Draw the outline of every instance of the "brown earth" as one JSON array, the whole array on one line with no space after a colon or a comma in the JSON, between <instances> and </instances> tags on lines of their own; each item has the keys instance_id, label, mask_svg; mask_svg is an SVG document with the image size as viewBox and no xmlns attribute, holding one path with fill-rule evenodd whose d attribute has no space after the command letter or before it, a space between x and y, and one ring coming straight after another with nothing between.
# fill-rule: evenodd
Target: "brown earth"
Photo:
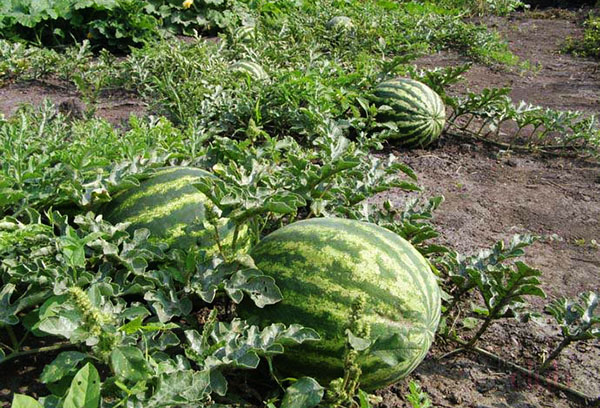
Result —
<instances>
[{"instance_id":1,"label":"brown earth","mask_svg":"<svg viewBox=\"0 0 600 408\"><path fill-rule=\"evenodd\" d=\"M86 110L86 105L73 85L63 81L53 80L43 81L14 82L0 88L0 114L4 114L8 117L13 115L21 104L31 104L38 105L44 100L48 100L59 107L62 113L69 113L80 118ZM124 125L131 115L142 116L146 114L146 105L133 93L121 90L115 90L108 92L103 92L96 104L94 115L105 119L115 125Z\"/></svg>"},{"instance_id":2,"label":"brown earth","mask_svg":"<svg viewBox=\"0 0 600 408\"><path fill-rule=\"evenodd\" d=\"M449 245L464 254L470 254L517 233L533 233L544 237L529 249L525 261L543 271L543 287L549 297L574 296L584 290L600 290L600 250L594 242L600 243L600 164L560 158L544 158L532 155L500 154L497 149L482 145L465 144L447 137L435 149L395 152L418 173L425 196L444 195L446 200L433 220L441 233L440 243ZM455 92L478 91L485 87L512 86L512 98L553 108L597 113L600 107L600 73L598 62L559 54L560 44L567 36L581 36L580 26L569 14L549 12L541 16L559 18L535 18L519 13L507 18L490 18L487 23L501 32L508 40L511 51L537 68L524 72L511 72L475 64L467 74L465 82L453 88ZM583 403L536 382L519 376L502 366L477 355L460 354L437 360L452 347L438 342L426 360L410 378L418 380L437 407L579 407ZM543 315L540 323L520 323L509 320L493 324L479 346L531 369L560 341L559 332L548 315ZM549 377L593 397L600 396L600 344L592 341L568 348L560 357ZM83 106L74 89L38 82L23 84L10 84L0 89L0 112L10 115L20 103L37 103L45 97L66 107ZM96 114L118 124L131 114L145 114L145 106L132 95L115 93L102 98ZM401 398L408 389L406 380L381 392L383 407L409 407ZM466 62L459 54L444 52L418 60L421 67L458 65ZM403 194L389 194L382 197L402 205ZM542 312L545 302L535 299L531 307ZM29 375L31 368L23 367L17 375ZM0 390L0 401L6 398L10 390Z\"/></svg>"}]
</instances>

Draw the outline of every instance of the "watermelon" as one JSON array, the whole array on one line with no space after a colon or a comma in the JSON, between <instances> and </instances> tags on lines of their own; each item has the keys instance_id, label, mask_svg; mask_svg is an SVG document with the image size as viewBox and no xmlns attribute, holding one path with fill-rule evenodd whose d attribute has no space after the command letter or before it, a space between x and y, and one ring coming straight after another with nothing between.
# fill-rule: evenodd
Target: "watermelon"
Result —
<instances>
[{"instance_id":1,"label":"watermelon","mask_svg":"<svg viewBox=\"0 0 600 408\"><path fill-rule=\"evenodd\" d=\"M411 79L395 79L383 82L376 86L373 99L376 105L387 107L380 110L377 116L378 121L393 122L398 128L389 137L402 146L409 147L426 147L439 138L444 127L446 115L444 103L438 94L425 84Z\"/></svg>"},{"instance_id":2,"label":"watermelon","mask_svg":"<svg viewBox=\"0 0 600 408\"><path fill-rule=\"evenodd\" d=\"M235 40L242 42L248 42L254 40L256 36L256 27L253 25L243 25L236 29L233 36Z\"/></svg>"},{"instance_id":3,"label":"watermelon","mask_svg":"<svg viewBox=\"0 0 600 408\"><path fill-rule=\"evenodd\" d=\"M151 234L150 240L154 242L160 241L168 244L170 248L187 250L199 247L214 253L217 249L213 231L206 230L201 222L205 219L205 205L210 201L207 197L192 185L203 177L214 177L212 174L201 169L181 166L160 169L148 179L141 182L139 186L120 192L102 210L104 217L113 224L125 222L131 223L127 230L131 233L140 228L148 228ZM233 228L223 220L219 230L221 239L225 238L231 240L231 232Z\"/></svg>"},{"instance_id":4,"label":"watermelon","mask_svg":"<svg viewBox=\"0 0 600 408\"><path fill-rule=\"evenodd\" d=\"M251 254L258 268L275 279L284 297L280 303L260 309L253 307L252 302L243 302L238 310L240 316L262 327L277 322L288 324L296 323L316 329L322 340L286 348L286 352L273 361L283 375L296 377L313 376L323 385L343 375L343 359L346 337L345 331L353 303L360 296L367 301L361 321L370 327L371 347L358 358L362 370L361 387L369 392L387 385L406 376L423 360L433 341L440 317L440 290L428 263L410 243L388 230L370 223L334 218L318 218L290 224L268 235L252 249Z\"/></svg>"},{"instance_id":5,"label":"watermelon","mask_svg":"<svg viewBox=\"0 0 600 408\"><path fill-rule=\"evenodd\" d=\"M256 80L265 80L269 78L268 74L266 72L262 67L262 66L254 62L248 61L241 61L231 65L230 69L235 72L247 74L252 78Z\"/></svg>"},{"instance_id":6,"label":"watermelon","mask_svg":"<svg viewBox=\"0 0 600 408\"><path fill-rule=\"evenodd\" d=\"M352 20L346 16L335 16L328 21L326 25L327 29L335 31L348 31L353 29L354 27Z\"/></svg>"}]
</instances>

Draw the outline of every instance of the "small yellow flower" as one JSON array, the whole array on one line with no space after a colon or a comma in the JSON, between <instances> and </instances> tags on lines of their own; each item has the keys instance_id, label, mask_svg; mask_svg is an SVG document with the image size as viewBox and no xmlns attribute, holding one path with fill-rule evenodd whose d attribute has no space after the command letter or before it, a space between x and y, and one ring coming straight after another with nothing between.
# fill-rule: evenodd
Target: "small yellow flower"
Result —
<instances>
[{"instance_id":1,"label":"small yellow flower","mask_svg":"<svg viewBox=\"0 0 600 408\"><path fill-rule=\"evenodd\" d=\"M188 9L192 6L194 1L192 0L187 0L183 1L182 5L184 9Z\"/></svg>"}]
</instances>

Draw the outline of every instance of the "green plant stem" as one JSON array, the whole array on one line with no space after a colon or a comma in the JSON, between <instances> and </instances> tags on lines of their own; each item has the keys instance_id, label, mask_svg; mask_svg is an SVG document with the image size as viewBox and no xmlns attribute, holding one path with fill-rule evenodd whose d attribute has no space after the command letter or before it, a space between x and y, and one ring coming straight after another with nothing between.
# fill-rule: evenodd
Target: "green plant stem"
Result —
<instances>
[{"instance_id":1,"label":"green plant stem","mask_svg":"<svg viewBox=\"0 0 600 408\"><path fill-rule=\"evenodd\" d=\"M12 346L13 351L18 351L20 343L19 342L11 326L7 326L7 332L11 341L13 348Z\"/></svg>"},{"instance_id":2,"label":"green plant stem","mask_svg":"<svg viewBox=\"0 0 600 408\"><path fill-rule=\"evenodd\" d=\"M219 252L223 258L223 259L227 259L226 254L225 254L222 246L219 232L217 224L213 224L215 237L216 239L217 246L219 250Z\"/></svg>"},{"instance_id":3,"label":"green plant stem","mask_svg":"<svg viewBox=\"0 0 600 408\"><path fill-rule=\"evenodd\" d=\"M476 141L501 148L507 150L511 150L516 152L527 153L537 152L546 156L574 158L581 157L590 157L575 153L574 146L561 145L541 146L535 148L519 145L512 145L505 143L491 140L487 138L479 136L473 132L465 130L461 130L465 134L454 133L446 131L446 134L461 140L470 141ZM552 150L569 150L569 152L557 152ZM456 127L455 125L451 124L451 126Z\"/></svg>"},{"instance_id":4,"label":"green plant stem","mask_svg":"<svg viewBox=\"0 0 600 408\"><path fill-rule=\"evenodd\" d=\"M26 350L13 352L0 361L0 365L5 363L11 360L21 357L35 354L55 351L67 348L76 347L71 343L65 342L63 343L58 343L51 346L40 347L40 348Z\"/></svg>"},{"instance_id":5,"label":"green plant stem","mask_svg":"<svg viewBox=\"0 0 600 408\"><path fill-rule=\"evenodd\" d=\"M239 234L239 224L236 224L234 231L231 248L232 248L232 253L236 254L236 246Z\"/></svg>"},{"instance_id":6,"label":"green plant stem","mask_svg":"<svg viewBox=\"0 0 600 408\"><path fill-rule=\"evenodd\" d=\"M479 339L487 329L491 323L496 318L495 314L491 313L490 313L475 335L472 337L466 345L467 348L472 348L474 345Z\"/></svg>"},{"instance_id":7,"label":"green plant stem","mask_svg":"<svg viewBox=\"0 0 600 408\"><path fill-rule=\"evenodd\" d=\"M569 337L564 337L562 341L559 344L544 361L543 364L539 367L538 371L540 374L544 372L548 369L551 362L556 359L558 355L562 352L562 350L568 346L573 340Z\"/></svg>"},{"instance_id":8,"label":"green plant stem","mask_svg":"<svg viewBox=\"0 0 600 408\"><path fill-rule=\"evenodd\" d=\"M468 342L454 337L448 337L448 339L462 346L464 346L457 350L466 351L472 351L482 355L497 363L510 369L516 371L545 385L561 391L575 399L585 403L587 405L585 406L596 407L600 406L600 397L597 398L589 396L581 392L571 388L566 385L549 379L537 373L527 369L515 363L509 361L493 353L478 347L474 347L466 348ZM456 353L448 353L449 356Z\"/></svg>"}]
</instances>

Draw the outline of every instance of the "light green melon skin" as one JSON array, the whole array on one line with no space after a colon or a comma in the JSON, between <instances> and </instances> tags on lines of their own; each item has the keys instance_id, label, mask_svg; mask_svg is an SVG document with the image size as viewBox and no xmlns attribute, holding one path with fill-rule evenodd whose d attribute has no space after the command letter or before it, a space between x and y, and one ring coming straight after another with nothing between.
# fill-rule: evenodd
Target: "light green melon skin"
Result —
<instances>
[{"instance_id":1,"label":"light green melon skin","mask_svg":"<svg viewBox=\"0 0 600 408\"><path fill-rule=\"evenodd\" d=\"M216 252L216 242L214 232L206 230L201 223L205 216L205 206L210 200L194 186L203 177L214 177L212 174L201 169L183 166L166 168L159 170L150 178L141 182L139 186L129 189L118 194L102 211L108 221L115 223L129 222L128 232L133 233L136 229L147 228L151 234L149 239L153 242L163 242L168 244L170 248L185 250L193 248L201 248L211 252ZM223 224L219 231L222 238L232 240L231 227Z\"/></svg>"},{"instance_id":2,"label":"light green melon skin","mask_svg":"<svg viewBox=\"0 0 600 408\"><path fill-rule=\"evenodd\" d=\"M239 315L264 325L279 322L288 324L297 323L314 329L321 335L321 341L286 348L286 353L274 359L278 368L285 376L314 376L324 385L343 375L343 357L345 342L345 329L352 303L359 295L366 296L367 303L363 319L370 327L373 350L360 360L362 370L361 387L369 392L397 381L410 373L424 358L432 343L440 319L440 292L435 278L427 262L408 242L391 232L373 224L333 218L322 218L297 222L274 232L262 240L251 252L258 267L265 273L274 277L283 295L283 300L278 304L259 310L248 303L242 303Z\"/></svg>"},{"instance_id":3,"label":"light green melon skin","mask_svg":"<svg viewBox=\"0 0 600 408\"><path fill-rule=\"evenodd\" d=\"M350 30L354 28L352 21L349 17L345 16L335 16L328 21L325 28L332 30Z\"/></svg>"},{"instance_id":4,"label":"light green melon skin","mask_svg":"<svg viewBox=\"0 0 600 408\"><path fill-rule=\"evenodd\" d=\"M392 121L398 126L398 130L389 137L398 144L405 147L426 147L438 139L442 132L445 124L446 116L445 106L440 96L425 84L411 79L395 79L380 83L375 89L374 100L377 105L389 105L393 111L378 115L379 120Z\"/></svg>"},{"instance_id":5,"label":"light green melon skin","mask_svg":"<svg viewBox=\"0 0 600 408\"><path fill-rule=\"evenodd\" d=\"M250 61L241 61L231 65L230 69L233 71L250 75L253 79L258 80L266 80L270 77L268 75L261 65Z\"/></svg>"}]
</instances>

